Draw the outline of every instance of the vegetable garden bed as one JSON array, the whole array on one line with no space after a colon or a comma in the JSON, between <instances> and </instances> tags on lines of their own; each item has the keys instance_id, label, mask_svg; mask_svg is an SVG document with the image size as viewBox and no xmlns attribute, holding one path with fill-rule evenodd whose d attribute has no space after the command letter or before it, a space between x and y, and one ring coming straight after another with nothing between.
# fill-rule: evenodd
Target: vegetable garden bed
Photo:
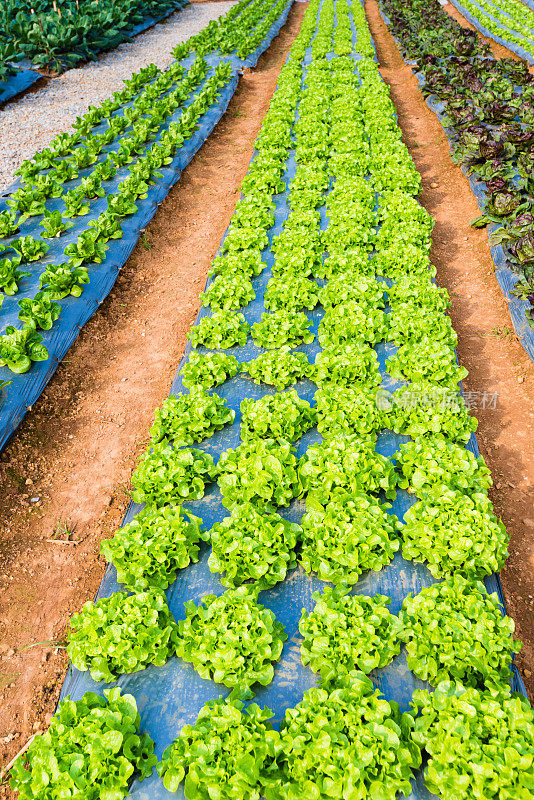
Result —
<instances>
[{"instance_id":1,"label":"vegetable garden bed","mask_svg":"<svg viewBox=\"0 0 534 800\"><path fill-rule=\"evenodd\" d=\"M474 427L455 385L463 375L454 358L455 335L446 316L447 294L435 286L428 258L432 221L415 200L421 182L400 136L392 104L372 59L373 47L360 5L313 0L258 138L242 196L213 267L202 310L169 398L155 415L150 447L133 476L135 499L153 507L131 506L124 529L103 546L134 598L120 594L115 567L109 567L98 598L72 621L69 648L75 664L95 678L120 676L118 685L134 694L142 717L136 723L155 740L157 759L182 731L156 775L132 785L131 798L184 796L179 785L186 772L186 797L281 798L364 796L394 798L400 789L413 798L429 797L419 767L421 746L431 758L426 777L429 788L444 796L453 782L457 798L471 798L474 764L485 782L497 779L510 796L527 796L532 766L506 762L502 746L487 756L481 746L497 714L511 750L533 747L532 711L524 699L506 697L506 682L523 691L517 672L510 673L512 625L479 581L498 593L497 571L506 557L506 533L494 516L486 493L490 476L477 455ZM416 691L422 717L399 716L392 702L407 710L413 692L449 676L465 683L473 716L471 736L457 741L453 732L464 690L439 687L443 718L437 722L431 694ZM205 704L218 698L224 685L272 710L282 738L268 728L269 712L234 702ZM88 690L104 691L86 672L71 669L62 694L77 700ZM356 668L372 676L388 702L378 701L366 677L347 673ZM147 750L141 769L146 774L154 763ZM212 551L200 544L210 530ZM128 626L135 623L137 640L131 642ZM467 647L449 646L458 634ZM239 584L254 578L260 597L254 588ZM399 637L409 645L399 656ZM328 736L320 721L328 714ZM473 621L482 628L470 638ZM317 691L317 672L326 680Z\"/></svg>"},{"instance_id":2,"label":"vegetable garden bed","mask_svg":"<svg viewBox=\"0 0 534 800\"><path fill-rule=\"evenodd\" d=\"M534 64L534 11L521 0L499 0L495 3L482 0L475 2L471 0L449 0L479 32L507 48L523 59L527 60L530 64Z\"/></svg>"},{"instance_id":3,"label":"vegetable garden bed","mask_svg":"<svg viewBox=\"0 0 534 800\"><path fill-rule=\"evenodd\" d=\"M1 308L0 365L0 448L4 445L41 392L83 326L110 291L118 272L132 251L142 229L223 114L236 87L243 68L253 66L285 22L293 0L279 0L275 3L247 0L235 6L222 21L176 48L177 63L164 73L152 65L132 77L123 91L80 118L74 133L57 136L51 146L20 167L21 179L3 194L6 198L0 205L0 231L4 253L0 261ZM218 53L223 40L228 57Z\"/></svg>"},{"instance_id":4,"label":"vegetable garden bed","mask_svg":"<svg viewBox=\"0 0 534 800\"><path fill-rule=\"evenodd\" d=\"M475 33L462 27L441 8L437 0L424 4L411 0L401 4L392 4L386 1L380 5L380 12L406 62L414 71L427 104L438 117L448 138L453 158L467 176L483 215L472 224L488 228L492 256L497 280L506 298L512 323L519 340L530 358L534 361L534 281L532 243L534 239L534 218L530 196L532 141L531 99L533 78L524 62L493 59L487 45L482 44ZM430 27L435 33L427 40L421 39L420 30Z\"/></svg>"}]
</instances>

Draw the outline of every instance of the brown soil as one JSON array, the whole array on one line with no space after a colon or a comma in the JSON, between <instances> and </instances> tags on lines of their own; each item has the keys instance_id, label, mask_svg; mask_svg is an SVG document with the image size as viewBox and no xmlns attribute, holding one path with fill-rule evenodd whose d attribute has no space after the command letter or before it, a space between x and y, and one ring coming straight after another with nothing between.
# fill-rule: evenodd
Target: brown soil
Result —
<instances>
[{"instance_id":1,"label":"brown soil","mask_svg":"<svg viewBox=\"0 0 534 800\"><path fill-rule=\"evenodd\" d=\"M463 385L474 403L472 410L479 420L478 437L480 448L495 480L492 499L510 534L510 556L501 576L509 614L515 619L517 636L525 644L517 661L532 699L534 695L534 614L534 412L534 367L514 334L506 302L496 281L486 231L471 228L469 222L480 214L468 181L451 159L447 139L437 118L424 101L411 70L404 62L393 39L379 14L377 3L371 0L364 5L377 49L381 73L390 87L406 143L423 179L422 203L436 221L433 236L433 261L437 268L437 281L449 290L452 302L451 317L459 338L457 351L460 363L470 371ZM496 408L490 400L496 392Z\"/></svg>"},{"instance_id":2,"label":"brown soil","mask_svg":"<svg viewBox=\"0 0 534 800\"><path fill-rule=\"evenodd\" d=\"M28 649L33 643L64 640L67 621L96 591L105 566L99 554L99 542L117 529L127 505L131 473L145 444L154 409L168 393L190 327L199 309L199 294L205 283L207 270L234 209L252 153L252 146L274 91L279 72L299 28L307 4L294 4L287 22L255 70L246 72L221 122L164 201L119 276L113 291L84 329L38 402L27 416L13 440L0 457L0 543L0 752L4 766L35 731L44 729L55 706L66 666L65 651L48 642ZM1 788L0 797L10 796L6 787Z\"/></svg>"}]
</instances>

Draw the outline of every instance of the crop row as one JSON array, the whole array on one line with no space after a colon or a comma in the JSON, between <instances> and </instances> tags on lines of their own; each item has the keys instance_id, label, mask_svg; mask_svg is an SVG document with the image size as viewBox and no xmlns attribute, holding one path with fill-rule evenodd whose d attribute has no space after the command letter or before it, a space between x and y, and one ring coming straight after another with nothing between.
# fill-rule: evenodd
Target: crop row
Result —
<instances>
[{"instance_id":1,"label":"crop row","mask_svg":"<svg viewBox=\"0 0 534 800\"><path fill-rule=\"evenodd\" d=\"M460 9L466 9L490 34L509 43L517 45L530 54L534 59L534 11L520 0L475 0L461 0Z\"/></svg>"},{"instance_id":2,"label":"crop row","mask_svg":"<svg viewBox=\"0 0 534 800\"><path fill-rule=\"evenodd\" d=\"M534 170L534 83L525 61L492 58L488 48L473 31L463 28L442 9L437 0L403 0L399 2L381 1L390 19L391 29L407 57L415 61L417 72L424 77L423 94L444 104L442 122L452 143L452 157L470 175L476 176L485 189L486 201L482 216L472 224L479 226L491 225L490 245L503 244L507 249L507 265L519 276L511 293L527 301L526 320L534 328L534 217L532 199L532 185Z\"/></svg>"},{"instance_id":3,"label":"crop row","mask_svg":"<svg viewBox=\"0 0 534 800\"><path fill-rule=\"evenodd\" d=\"M110 241L122 239L124 221L147 208L141 201L153 202L151 187L169 184L167 166L174 165L177 154L190 148L200 120L235 81L240 60L212 55L226 39L243 54L254 53L287 5L287 0L242 0L221 20L207 28L198 44L201 54L188 57L163 72L154 65L148 65L125 82L125 87L78 119L71 132L59 133L49 146L22 164L18 171L19 180L0 210L0 369L0 386L10 386L9 371L19 374L29 371L33 361L49 361L48 346L66 308L72 312L74 298L79 298L92 275L101 282L102 270L114 272L107 253ZM16 399L21 393L28 404L26 379L20 379L3 393ZM195 50L190 43L184 44L185 51ZM101 300L95 287L92 299Z\"/></svg>"},{"instance_id":4,"label":"crop row","mask_svg":"<svg viewBox=\"0 0 534 800\"><path fill-rule=\"evenodd\" d=\"M233 689L229 698L210 701L165 751L157 769L167 790L177 792L183 780L186 798L251 799L393 798L411 792L411 780L426 753L425 785L442 798L530 798L533 783L534 721L527 700L510 692L513 622L502 615L497 596L489 594L481 580L505 564L507 537L486 493L492 481L483 461L464 447L476 426L456 385L465 374L455 359L456 336L446 314L448 294L434 283L430 256L432 220L415 199L422 183L402 139L388 92L371 57L372 45L361 5L341 0L312 0L256 142L256 152L202 301L207 311L190 333L191 350L180 374L189 392L172 396L155 413L150 445L132 476L134 501L146 506L101 549L126 590L88 604L70 621L68 651L74 665L107 682L178 655L204 679ZM61 704L46 737L37 738L15 767L11 784L25 797L44 798L51 784L69 792L82 784L87 797L97 797L100 785L122 798L134 770L147 777L157 761L146 734L135 736L141 722L133 699L114 690ZM259 592L288 584L288 571L299 563L304 573L332 583L313 595L314 605L300 616L301 661L321 678L284 717L279 732L271 727L272 710L243 702L273 682L288 633L271 609L258 602ZM398 615L388 611L389 596L352 593L361 575L389 566L403 570L420 561L441 581L405 598ZM403 641L410 671L437 689L414 692L412 711L401 714L396 702L382 698L367 674L393 662ZM200 558L203 540L212 544L208 564L227 590L186 602L176 622L163 592ZM206 513L215 500L208 487L215 481L228 514L206 531L201 518L181 504L205 498ZM410 436L389 460L376 447L384 429ZM206 446L237 426L242 442L222 451L216 465ZM400 522L386 501L407 492L417 499ZM277 513L299 499L306 509L298 524ZM90 737L98 742L69 772L72 755ZM321 436L298 458L295 445L315 429ZM236 409L227 400L231 387L246 394ZM403 383L390 393L393 377Z\"/></svg>"},{"instance_id":5,"label":"crop row","mask_svg":"<svg viewBox=\"0 0 534 800\"><path fill-rule=\"evenodd\" d=\"M184 6L186 0L122 0L119 4L113 0L62 0L60 4L52 0L4 0L0 9L0 47L7 47L7 56L13 60L30 59L35 66L58 71L70 68L83 61L94 60L99 52L109 50L130 39L136 27L148 20L160 18Z\"/></svg>"}]
</instances>

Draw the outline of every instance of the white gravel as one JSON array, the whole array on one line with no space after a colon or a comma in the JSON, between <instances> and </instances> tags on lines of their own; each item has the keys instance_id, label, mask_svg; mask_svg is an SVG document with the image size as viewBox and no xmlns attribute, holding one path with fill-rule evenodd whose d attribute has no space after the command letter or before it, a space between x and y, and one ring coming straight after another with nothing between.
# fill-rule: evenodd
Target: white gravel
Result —
<instances>
[{"instance_id":1,"label":"white gravel","mask_svg":"<svg viewBox=\"0 0 534 800\"><path fill-rule=\"evenodd\" d=\"M70 128L78 116L86 112L89 106L101 102L123 86L123 81L147 64L154 63L164 69L173 62L172 51L174 46L200 31L211 20L216 19L227 12L238 0L192 4L176 12L162 22L112 51L104 54L96 61L66 72L57 78L52 79L42 88L7 103L0 111L0 192L14 181L14 172L20 165L22 161L48 145L57 134Z\"/></svg>"}]
</instances>

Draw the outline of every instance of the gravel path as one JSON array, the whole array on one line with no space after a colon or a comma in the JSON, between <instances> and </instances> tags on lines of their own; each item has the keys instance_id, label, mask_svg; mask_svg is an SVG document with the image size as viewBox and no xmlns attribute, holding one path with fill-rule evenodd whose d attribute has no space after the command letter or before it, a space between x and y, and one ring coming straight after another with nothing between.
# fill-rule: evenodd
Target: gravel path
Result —
<instances>
[{"instance_id":1,"label":"gravel path","mask_svg":"<svg viewBox=\"0 0 534 800\"><path fill-rule=\"evenodd\" d=\"M174 61L171 52L174 46L200 31L211 21L226 13L238 0L225 1L193 4L176 12L166 20L136 37L132 42L122 44L114 50L104 54L96 61L66 72L57 78L49 79L47 85L7 104L0 112L0 190L4 189L14 181L14 172L22 161L48 145L55 135L69 128L79 116L86 112L89 106L100 102L122 88L124 80L144 66L152 62L165 69Z\"/></svg>"}]
</instances>

